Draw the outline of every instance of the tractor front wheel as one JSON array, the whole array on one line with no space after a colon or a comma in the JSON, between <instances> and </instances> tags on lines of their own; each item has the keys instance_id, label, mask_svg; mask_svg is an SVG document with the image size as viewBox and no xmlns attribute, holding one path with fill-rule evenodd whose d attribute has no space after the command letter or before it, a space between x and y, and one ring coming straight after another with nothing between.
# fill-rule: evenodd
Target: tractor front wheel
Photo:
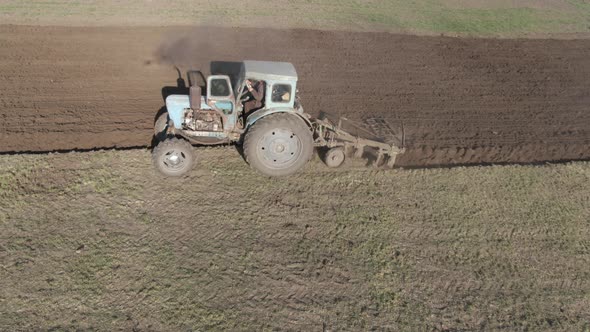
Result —
<instances>
[{"instance_id":1,"label":"tractor front wheel","mask_svg":"<svg viewBox=\"0 0 590 332\"><path fill-rule=\"evenodd\" d=\"M243 150L246 160L252 167L264 175L273 176L285 176L293 174L299 170L311 159L313 152L313 141L312 132L305 122L296 115L284 113L278 113L266 116L259 120L249 128L244 139Z\"/></svg>"},{"instance_id":2,"label":"tractor front wheel","mask_svg":"<svg viewBox=\"0 0 590 332\"><path fill-rule=\"evenodd\" d=\"M167 176L178 177L186 174L193 168L195 161L192 145L188 141L177 138L168 138L158 144L152 151L152 160L158 171Z\"/></svg>"}]
</instances>

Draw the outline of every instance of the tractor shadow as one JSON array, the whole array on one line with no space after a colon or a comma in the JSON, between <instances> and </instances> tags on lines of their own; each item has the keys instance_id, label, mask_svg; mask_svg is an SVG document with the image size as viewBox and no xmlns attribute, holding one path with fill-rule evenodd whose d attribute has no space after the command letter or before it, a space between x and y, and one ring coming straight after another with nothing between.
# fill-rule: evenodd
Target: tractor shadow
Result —
<instances>
[{"instance_id":1,"label":"tractor shadow","mask_svg":"<svg viewBox=\"0 0 590 332\"><path fill-rule=\"evenodd\" d=\"M231 84L235 87L237 85L237 81L239 77L242 66L242 62L220 61L212 61L210 64L210 73L213 75L226 75L230 77ZM236 93L236 91L233 92Z\"/></svg>"}]
</instances>

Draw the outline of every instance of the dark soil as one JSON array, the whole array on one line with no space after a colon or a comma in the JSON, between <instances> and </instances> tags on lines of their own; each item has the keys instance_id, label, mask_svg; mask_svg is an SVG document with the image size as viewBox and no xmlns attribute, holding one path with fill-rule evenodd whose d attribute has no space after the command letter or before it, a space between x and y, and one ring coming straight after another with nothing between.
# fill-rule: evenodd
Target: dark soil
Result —
<instances>
[{"instance_id":1,"label":"dark soil","mask_svg":"<svg viewBox=\"0 0 590 332\"><path fill-rule=\"evenodd\" d=\"M401 166L421 166L481 163L530 162L590 159L590 60L590 40L506 40L408 36L383 33L358 33L334 31L202 28L101 28L0 26L0 152L67 150L150 145L154 115L163 106L162 91L169 93L178 85L176 71L169 63L177 64L183 72L189 68L206 68L211 60L235 61L245 59L290 61L294 63L300 76L300 91L306 111L315 114L325 111L359 119L366 117L383 117L405 127L408 152L398 159Z\"/></svg>"}]
</instances>

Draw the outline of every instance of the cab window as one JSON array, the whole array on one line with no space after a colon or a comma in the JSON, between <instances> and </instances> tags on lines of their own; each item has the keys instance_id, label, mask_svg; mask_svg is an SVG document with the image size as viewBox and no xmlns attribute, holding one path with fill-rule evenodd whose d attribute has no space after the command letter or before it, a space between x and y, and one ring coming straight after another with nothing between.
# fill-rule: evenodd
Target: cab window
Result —
<instances>
[{"instance_id":1,"label":"cab window","mask_svg":"<svg viewBox=\"0 0 590 332\"><path fill-rule=\"evenodd\" d=\"M210 93L211 97L227 97L230 95L230 91L229 87L228 82L226 79L220 78L218 79L212 79L211 82Z\"/></svg>"},{"instance_id":2,"label":"cab window","mask_svg":"<svg viewBox=\"0 0 590 332\"><path fill-rule=\"evenodd\" d=\"M286 103L290 102L291 98L292 91L291 90L291 85L287 84L274 84L272 88L272 99L271 97L272 102L277 103Z\"/></svg>"}]
</instances>

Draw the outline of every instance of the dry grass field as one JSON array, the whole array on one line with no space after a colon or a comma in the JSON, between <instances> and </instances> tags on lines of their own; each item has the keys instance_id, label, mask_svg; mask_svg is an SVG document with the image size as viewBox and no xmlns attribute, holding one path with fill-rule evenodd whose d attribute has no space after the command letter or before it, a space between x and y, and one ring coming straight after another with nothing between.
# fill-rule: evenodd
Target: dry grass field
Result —
<instances>
[{"instance_id":1,"label":"dry grass field","mask_svg":"<svg viewBox=\"0 0 590 332\"><path fill-rule=\"evenodd\" d=\"M354 164L332 171L315 159L301 174L285 179L270 179L254 174L232 147L199 150L199 166L186 178L165 180L151 168L149 150L3 156L0 160L0 330L135 330L139 331L272 330L338 331L345 330L532 330L586 331L590 321L590 164L584 162L534 167L504 166L411 170L375 170Z\"/></svg>"}]
</instances>

